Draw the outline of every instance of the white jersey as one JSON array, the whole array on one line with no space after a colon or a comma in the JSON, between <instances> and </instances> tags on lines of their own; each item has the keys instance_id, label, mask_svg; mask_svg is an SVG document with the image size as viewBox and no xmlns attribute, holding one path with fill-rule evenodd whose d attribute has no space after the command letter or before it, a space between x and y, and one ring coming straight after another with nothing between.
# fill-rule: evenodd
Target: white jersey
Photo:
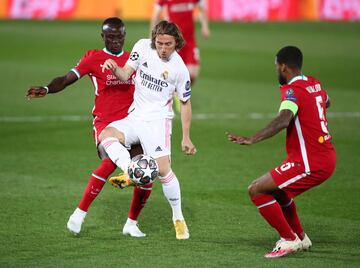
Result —
<instances>
[{"instance_id":1,"label":"white jersey","mask_svg":"<svg viewBox=\"0 0 360 268\"><path fill-rule=\"evenodd\" d=\"M129 109L130 114L145 121L163 118L173 118L174 114L172 108L172 101L175 91L181 101L187 101L190 97L191 93L190 76L186 66L177 52L173 52L168 61L165 61L160 58L156 50L151 48L151 39L140 39L134 46L126 64L136 70L135 85L134 100Z\"/></svg>"}]
</instances>

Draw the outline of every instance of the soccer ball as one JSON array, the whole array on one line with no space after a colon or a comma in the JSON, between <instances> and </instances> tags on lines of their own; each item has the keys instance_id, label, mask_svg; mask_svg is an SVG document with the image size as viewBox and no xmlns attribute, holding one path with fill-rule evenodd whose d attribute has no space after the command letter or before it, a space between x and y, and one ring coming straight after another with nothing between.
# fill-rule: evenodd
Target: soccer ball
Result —
<instances>
[{"instance_id":1,"label":"soccer ball","mask_svg":"<svg viewBox=\"0 0 360 268\"><path fill-rule=\"evenodd\" d=\"M129 177L132 181L138 185L145 185L153 182L159 174L159 169L157 163L154 158L150 156L142 154L141 154L132 158L128 168L128 173Z\"/></svg>"}]
</instances>

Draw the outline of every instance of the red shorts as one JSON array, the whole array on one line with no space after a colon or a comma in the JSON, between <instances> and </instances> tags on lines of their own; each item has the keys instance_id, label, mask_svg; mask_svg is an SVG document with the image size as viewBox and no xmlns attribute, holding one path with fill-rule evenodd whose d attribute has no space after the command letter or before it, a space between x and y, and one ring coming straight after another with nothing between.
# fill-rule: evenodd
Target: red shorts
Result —
<instances>
[{"instance_id":1,"label":"red shorts","mask_svg":"<svg viewBox=\"0 0 360 268\"><path fill-rule=\"evenodd\" d=\"M97 118L96 117L93 121L93 136L96 146L99 144L99 136L102 131L107 125L111 123L111 122L106 121L102 121Z\"/></svg>"},{"instance_id":2,"label":"red shorts","mask_svg":"<svg viewBox=\"0 0 360 268\"><path fill-rule=\"evenodd\" d=\"M270 173L273 179L280 189L284 191L289 197L294 197L322 183L330 177L333 173L335 168L336 158L335 151L333 155L328 155L330 156L322 167L310 172L309 174L306 173L303 164L298 162L294 162L288 159L278 166L272 169L271 169ZM310 165L311 168L311 162Z\"/></svg>"},{"instance_id":3,"label":"red shorts","mask_svg":"<svg viewBox=\"0 0 360 268\"><path fill-rule=\"evenodd\" d=\"M199 65L200 57L199 53L199 49L197 48L195 43L186 43L184 47L179 51L179 54L183 60L186 65Z\"/></svg>"}]
</instances>

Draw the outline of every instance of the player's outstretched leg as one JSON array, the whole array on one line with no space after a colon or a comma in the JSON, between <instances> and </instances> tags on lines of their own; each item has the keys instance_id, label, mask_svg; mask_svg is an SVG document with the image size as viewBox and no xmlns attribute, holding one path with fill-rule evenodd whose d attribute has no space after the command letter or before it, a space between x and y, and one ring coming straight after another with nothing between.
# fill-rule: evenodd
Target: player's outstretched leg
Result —
<instances>
[{"instance_id":1,"label":"player's outstretched leg","mask_svg":"<svg viewBox=\"0 0 360 268\"><path fill-rule=\"evenodd\" d=\"M280 239L272 251L264 256L268 258L280 257L297 251L301 249L301 241L292 229L287 221L281 208L278 202L275 198L276 194L279 190L270 173L266 173L252 182L248 188L248 192L251 200L258 209L260 213L267 222L277 231L280 236Z\"/></svg>"},{"instance_id":2,"label":"player's outstretched leg","mask_svg":"<svg viewBox=\"0 0 360 268\"><path fill-rule=\"evenodd\" d=\"M141 211L144 207L152 191L152 184L148 184L140 187L135 187L133 193L133 195L128 215L128 219L123 228L123 234L125 235L129 235L133 237L143 237L147 235L139 230L137 219Z\"/></svg>"},{"instance_id":3,"label":"player's outstretched leg","mask_svg":"<svg viewBox=\"0 0 360 268\"><path fill-rule=\"evenodd\" d=\"M162 184L164 194L168 201L172 209L173 215L173 221L176 233L176 238L180 240L188 239L190 236L188 228L184 219L181 207L181 194L179 182L174 172L171 170L165 177L160 177L160 181Z\"/></svg>"},{"instance_id":4,"label":"player's outstretched leg","mask_svg":"<svg viewBox=\"0 0 360 268\"><path fill-rule=\"evenodd\" d=\"M127 149L121 144L117 138L113 137L107 137L102 140L100 144L102 145L110 159L126 174L127 170L129 164L131 160L130 155Z\"/></svg>"},{"instance_id":5,"label":"player's outstretched leg","mask_svg":"<svg viewBox=\"0 0 360 268\"><path fill-rule=\"evenodd\" d=\"M70 217L67 223L67 227L70 232L76 235L80 234L82 224L87 214L88 209L93 201L94 201L102 189L105 183L108 176L116 169L116 165L108 158L104 158L100 164L97 169L94 170L88 182L81 200L78 206Z\"/></svg>"},{"instance_id":6,"label":"player's outstretched leg","mask_svg":"<svg viewBox=\"0 0 360 268\"><path fill-rule=\"evenodd\" d=\"M272 252L266 253L265 257L269 258L280 257L284 256L288 254L293 253L301 249L301 241L298 237L293 231L286 220L284 216L280 206L273 196L268 194L257 194L259 195L252 196L251 200L257 207L260 213L266 220L271 226L277 230L281 238L276 244Z\"/></svg>"}]
</instances>

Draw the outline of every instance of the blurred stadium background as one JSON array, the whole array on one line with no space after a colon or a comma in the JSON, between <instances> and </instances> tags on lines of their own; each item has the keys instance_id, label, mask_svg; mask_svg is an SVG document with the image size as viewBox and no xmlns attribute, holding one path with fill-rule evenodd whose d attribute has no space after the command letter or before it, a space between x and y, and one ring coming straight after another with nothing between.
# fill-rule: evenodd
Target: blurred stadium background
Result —
<instances>
[{"instance_id":1,"label":"blurred stadium background","mask_svg":"<svg viewBox=\"0 0 360 268\"><path fill-rule=\"evenodd\" d=\"M144 239L132 239L119 234L126 217L132 191L120 192L108 185L91 207L79 239L68 234L65 226L68 218L82 195L90 173L98 162L91 134L91 115L93 91L90 81L85 78L61 93L30 102L25 101L25 92L30 85L46 85L52 77L64 74L73 67L87 49L104 47L99 33L101 21L108 16L119 16L125 21L127 29L126 50L130 50L136 40L148 36L150 16L153 4L152 0L0 0L0 183L0 267L283 267L360 267L360 227L360 160L359 156L360 136L360 0L208 0L211 34L209 41L198 37L202 68L192 96L194 119L192 129L193 140L198 148L198 155L190 158L180 154L180 120L175 119L173 135L173 150L174 168L181 182L184 210L191 233L190 241L176 241L170 218L170 209L158 184L154 187L154 191L140 218L141 229L149 235ZM278 238L258 214L247 195L247 186L251 180L279 163L284 157L284 133L265 142L249 147L236 146L227 142L224 132L231 131L250 135L266 124L277 111L279 103L278 86L274 68L274 55L280 47L289 44L298 45L304 52L304 72L320 79L332 98L332 106L329 111L329 126L338 155L338 164L335 174L329 181L297 198L299 213L307 232L314 244L312 251L277 260L264 260L263 253L270 249Z\"/></svg>"},{"instance_id":2,"label":"blurred stadium background","mask_svg":"<svg viewBox=\"0 0 360 268\"><path fill-rule=\"evenodd\" d=\"M312 20L310 21L329 20L360 20L360 4L358 0L251 0L206 0L209 10L209 18L212 20L219 20L232 21L236 20L257 21ZM150 18L151 11L155 0L108 0L104 1L94 0L1 0L0 11L0 18L11 19L62 19L66 20L77 19L101 19L111 16L119 16L125 20L145 20Z\"/></svg>"}]
</instances>

